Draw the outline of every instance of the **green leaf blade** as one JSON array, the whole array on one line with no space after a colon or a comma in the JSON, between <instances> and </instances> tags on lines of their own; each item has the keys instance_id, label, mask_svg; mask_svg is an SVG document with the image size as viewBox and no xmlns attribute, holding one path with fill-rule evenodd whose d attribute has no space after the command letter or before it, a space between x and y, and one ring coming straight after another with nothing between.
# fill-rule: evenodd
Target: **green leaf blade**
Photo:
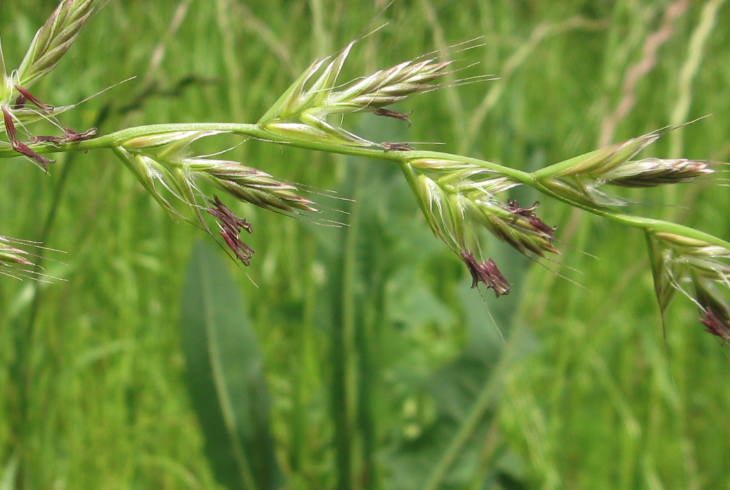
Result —
<instances>
[{"instance_id":1,"label":"green leaf blade","mask_svg":"<svg viewBox=\"0 0 730 490\"><path fill-rule=\"evenodd\" d=\"M218 480L231 490L260 490L277 488L279 470L275 462L272 439L269 424L269 400L262 369L263 361L250 323L244 313L244 304L237 286L226 269L225 265L207 245L197 244L189 264L181 305L181 323L182 345L187 367L187 383L193 406L206 439L206 453Z\"/></svg>"}]
</instances>

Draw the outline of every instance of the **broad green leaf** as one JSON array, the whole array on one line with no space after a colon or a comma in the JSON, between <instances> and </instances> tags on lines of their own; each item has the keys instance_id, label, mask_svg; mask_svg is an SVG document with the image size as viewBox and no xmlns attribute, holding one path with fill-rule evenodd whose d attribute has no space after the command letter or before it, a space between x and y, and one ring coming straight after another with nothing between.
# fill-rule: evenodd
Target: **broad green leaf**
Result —
<instances>
[{"instance_id":1,"label":"broad green leaf","mask_svg":"<svg viewBox=\"0 0 730 490\"><path fill-rule=\"evenodd\" d=\"M263 362L252 327L247 318L241 294L222 260L206 245L199 243L195 246L188 268L181 304L182 344L187 366L187 384L192 402L206 439L206 453L218 480L231 490L257 490L278 489L279 472L275 461L270 426L269 399L262 370Z\"/></svg>"}]
</instances>

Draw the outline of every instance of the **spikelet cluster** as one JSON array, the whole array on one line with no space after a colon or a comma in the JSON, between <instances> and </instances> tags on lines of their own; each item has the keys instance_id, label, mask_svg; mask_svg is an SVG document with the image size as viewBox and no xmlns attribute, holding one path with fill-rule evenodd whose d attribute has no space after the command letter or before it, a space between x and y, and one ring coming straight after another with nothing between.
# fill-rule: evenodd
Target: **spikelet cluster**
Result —
<instances>
[{"instance_id":1,"label":"spikelet cluster","mask_svg":"<svg viewBox=\"0 0 730 490\"><path fill-rule=\"evenodd\" d=\"M176 208L164 196L161 190L165 189L195 211L200 209L198 198L202 195L198 183L202 180L206 181L237 199L270 210L292 213L300 211L317 211L313 202L297 194L298 190L296 186L285 183L260 170L232 161L204 158L189 155L189 147L195 140L224 133L220 131L179 131L150 137L142 136L121 142L115 149L122 160L133 172L148 191L164 207L173 214L179 214Z\"/></svg>"},{"instance_id":2,"label":"spikelet cluster","mask_svg":"<svg viewBox=\"0 0 730 490\"><path fill-rule=\"evenodd\" d=\"M201 182L207 182L237 200L249 203L265 209L287 214L298 214L302 212L318 212L314 202L299 195L299 190L295 185L283 182L260 170L232 161L191 156L190 145L199 139L224 133L220 131L180 131L150 136L143 136L121 141L113 150L159 204L174 216L183 216L175 204L181 203L189 209L203 229L209 230L204 217L208 213L217 219L223 238L238 258L247 266L253 252L240 239L240 228L250 232L250 226L224 206L217 196L210 198L200 188ZM176 199L171 203L170 195Z\"/></svg>"},{"instance_id":3,"label":"spikelet cluster","mask_svg":"<svg viewBox=\"0 0 730 490\"><path fill-rule=\"evenodd\" d=\"M406 61L390 68L379 71L362 79L338 85L338 78L346 60L356 42L354 40L331 59L318 60L311 64L293 84L261 118L257 123L275 135L307 141L364 146L376 145L328 121L328 116L367 112L372 112L377 115L397 118L408 122L408 115L389 110L385 107L438 87L431 83L447 74L451 61L440 61L436 58Z\"/></svg>"},{"instance_id":4,"label":"spikelet cluster","mask_svg":"<svg viewBox=\"0 0 730 490\"><path fill-rule=\"evenodd\" d=\"M435 235L442 240L463 260L473 279L473 288L480 283L493 290L497 296L509 293L509 283L501 273L492 259L479 262L475 259L473 250L478 247L478 229L485 228L500 240L510 245L522 254L544 257L546 253L559 253L553 245L554 231L534 214L538 204L523 208L514 200L501 201L496 195L520 184L497 172L457 159L412 158L402 167L427 221Z\"/></svg>"},{"instance_id":5,"label":"spikelet cluster","mask_svg":"<svg viewBox=\"0 0 730 490\"><path fill-rule=\"evenodd\" d=\"M456 157L441 158L407 158L402 167L426 219L435 235L446 243L464 262L474 281L494 290L497 295L508 293L507 283L491 261L477 262L473 252L478 246L477 229L485 229L523 254L544 257L549 253L559 253L555 246L555 228L547 225L536 215L537 203L523 208L514 200L500 198L498 194L523 183L499 172ZM542 169L530 175L536 183L563 200L591 207L627 204L622 200L602 191L602 186L637 187L648 187L689 182L713 173L710 163L683 159L632 159L642 150L661 136L657 132L609 146ZM701 252L720 254L717 248L703 248L698 245L692 250L681 248L683 256L693 257ZM659 287L658 294L663 311L670 299L673 288ZM699 267L697 257L689 261Z\"/></svg>"},{"instance_id":6,"label":"spikelet cluster","mask_svg":"<svg viewBox=\"0 0 730 490\"><path fill-rule=\"evenodd\" d=\"M604 185L633 188L643 188L671 184L686 183L714 172L709 163L684 159L663 159L651 158L639 160L632 160L637 154L660 137L661 133L652 133L608 146L535 172L536 180L556 194L568 200L592 206L620 206L628 204L625 200L608 194L601 189Z\"/></svg>"},{"instance_id":7,"label":"spikelet cluster","mask_svg":"<svg viewBox=\"0 0 730 490\"><path fill-rule=\"evenodd\" d=\"M106 0L63 0L57 7L46 22L36 33L18 69L7 72L1 45L0 49L0 75L2 79L0 86L0 106L3 116L0 122L7 135L12 148L45 171L53 160L44 157L31 149L28 144L43 142L51 144L56 144L87 139L95 134L96 130L92 128L91 133L87 132L78 133L69 128L65 128L63 136L58 137L42 136L33 138L28 143L20 141L17 136L16 126L24 126L42 119L49 119L76 106L56 107L41 101L28 90L31 85L52 71L75 41L83 28L100 8L105 4Z\"/></svg>"},{"instance_id":8,"label":"spikelet cluster","mask_svg":"<svg viewBox=\"0 0 730 490\"><path fill-rule=\"evenodd\" d=\"M15 76L16 83L27 88L54 69L62 57L75 41L83 28L93 16L106 2L97 0L64 0L57 7L43 26L37 32Z\"/></svg>"},{"instance_id":9,"label":"spikelet cluster","mask_svg":"<svg viewBox=\"0 0 730 490\"><path fill-rule=\"evenodd\" d=\"M47 276L34 270L34 264L30 259L37 256L27 250L30 248L36 249L41 248L39 243L31 241L23 240L0 235L0 275L10 277L17 279L28 278L41 281L45 281Z\"/></svg>"},{"instance_id":10,"label":"spikelet cluster","mask_svg":"<svg viewBox=\"0 0 730 490\"><path fill-rule=\"evenodd\" d=\"M646 235L652 267L656 296L663 316L676 291L680 291L692 300L698 307L702 316L701 321L706 327L706 331L719 337L726 342L730 342L730 306L726 299L730 290L730 252L727 248L677 234L657 232L653 230L647 230Z\"/></svg>"},{"instance_id":11,"label":"spikelet cluster","mask_svg":"<svg viewBox=\"0 0 730 490\"><path fill-rule=\"evenodd\" d=\"M8 268L12 266L9 264L17 264L27 266L32 265L32 261L28 260L29 252L22 249L17 248L18 241L6 236L0 235L0 268Z\"/></svg>"}]
</instances>

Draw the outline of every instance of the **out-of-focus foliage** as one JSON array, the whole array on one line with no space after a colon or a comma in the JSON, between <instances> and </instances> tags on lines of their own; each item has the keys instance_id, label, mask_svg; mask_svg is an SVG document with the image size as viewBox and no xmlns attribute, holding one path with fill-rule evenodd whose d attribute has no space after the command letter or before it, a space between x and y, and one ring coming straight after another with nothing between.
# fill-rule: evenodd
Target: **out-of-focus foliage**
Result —
<instances>
[{"instance_id":1,"label":"out-of-focus foliage","mask_svg":"<svg viewBox=\"0 0 730 490\"><path fill-rule=\"evenodd\" d=\"M720 488L730 484L727 370L728 352L705 332L690 301L675 301L666 313L666 338L662 332L643 235L543 201L541 219L557 227L563 253L556 262L532 263L496 242L486 251L515 286L507 298L484 298L507 341L502 341L460 261L432 236L398 170L382 162L363 161L249 141L226 156L275 175L354 199L355 203L311 194L320 203L349 212L327 214L348 227L328 228L243 206L235 208L254 225L249 244L257 251L246 271L224 262L236 282L215 298L244 297L246 306L226 305L241 316L241 335L254 337L271 403L267 414L282 485L286 489L515 488ZM181 312L185 275L203 260L192 244L205 235L188 223L172 221L109 152L61 157L47 176L21 159L0 162L0 234L39 241L69 254L50 253L45 272L67 280L50 284L0 280L0 483L8 488L203 489L226 488L210 452L209 428L187 377ZM729 52L724 34L730 24L730 8L722 2L564 0L557 2L492 0L455 2L395 2L380 19L388 25L359 44L345 69L350 78L480 35L486 45L461 54L465 64L480 62L459 76L495 73L501 80L428 93L397 109L412 113L412 126L366 114L350 117L344 125L375 141L445 141L444 149L530 170L672 124L712 113L712 117L673 132L648 151L654 156L730 161ZM79 131L98 124L101 134L137 124L202 121L255 122L313 59L331 54L357 35L386 2L315 0L254 2L231 0L151 1L111 1L84 31L53 73L34 86L34 94L54 105L71 104L134 74L139 77L61 116L62 123ZM642 204L641 213L672 219L729 238L727 187L694 185L667 191L625 191L620 196ZM52 0L0 4L0 29L7 66L17 65L36 31L56 5ZM254 346L230 337L244 352ZM537 196L514 195L522 204Z\"/></svg>"}]
</instances>

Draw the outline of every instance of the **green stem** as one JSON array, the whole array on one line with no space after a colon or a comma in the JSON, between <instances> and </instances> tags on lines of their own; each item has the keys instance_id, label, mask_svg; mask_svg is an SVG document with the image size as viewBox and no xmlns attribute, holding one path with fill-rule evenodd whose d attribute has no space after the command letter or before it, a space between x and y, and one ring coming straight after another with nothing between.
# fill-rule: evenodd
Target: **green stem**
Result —
<instances>
[{"instance_id":1,"label":"green stem","mask_svg":"<svg viewBox=\"0 0 730 490\"><path fill-rule=\"evenodd\" d=\"M341 253L337 260L337 268L334 283L337 287L335 306L333 312L333 341L331 357L333 361L332 402L337 470L336 490L353 490L361 487L357 461L357 445L358 441L357 426L357 365L356 339L357 329L355 292L353 288L357 269L357 245L359 229L359 200L355 199L349 207L348 225L340 235ZM361 189L362 172L360 168L349 182L351 195L356 196Z\"/></svg>"},{"instance_id":2,"label":"green stem","mask_svg":"<svg viewBox=\"0 0 730 490\"><path fill-rule=\"evenodd\" d=\"M575 207L624 225L656 232L671 233L698 240L730 249L730 243L706 233L671 222L635 216L617 212L605 208L571 200L540 184L539 177L568 165L571 160L561 162L533 173L526 172L483 160L446 153L426 151L389 151L377 146L369 147L300 139L276 134L269 131L262 125L233 123L184 123L182 124L164 124L133 127L90 140L59 145L35 145L30 148L38 154L46 154L73 151L84 151L117 147L130 139L167 133L186 131L211 131L228 132L265 141L307 149L389 161L402 165L415 159L436 159L457 161L476 165L503 175L523 184L534 188L542 193ZM9 158L19 155L10 148L0 148L0 158Z\"/></svg>"},{"instance_id":3,"label":"green stem","mask_svg":"<svg viewBox=\"0 0 730 490\"><path fill-rule=\"evenodd\" d=\"M444 158L473 163L520 181L531 180L530 174L490 162L445 153L416 151L388 151L376 146L368 147L308 140L279 135L271 132L261 125L232 123L183 123L181 124L162 124L134 127L89 140L63 144L56 146L46 144L32 145L30 149L39 154L45 154L113 148L131 139L183 131L208 131L229 132L265 141L313 150L391 161L400 163L417 158ZM18 153L10 148L0 148L0 158L18 157Z\"/></svg>"},{"instance_id":4,"label":"green stem","mask_svg":"<svg viewBox=\"0 0 730 490\"><path fill-rule=\"evenodd\" d=\"M573 206L602 217L627 226L648 230L655 232L675 234L694 239L707 242L711 244L730 249L730 243L707 233L685 226L671 222L621 213L604 208L598 206L594 207L584 203L568 199L550 190L538 182L533 182L531 186L542 193Z\"/></svg>"}]
</instances>

